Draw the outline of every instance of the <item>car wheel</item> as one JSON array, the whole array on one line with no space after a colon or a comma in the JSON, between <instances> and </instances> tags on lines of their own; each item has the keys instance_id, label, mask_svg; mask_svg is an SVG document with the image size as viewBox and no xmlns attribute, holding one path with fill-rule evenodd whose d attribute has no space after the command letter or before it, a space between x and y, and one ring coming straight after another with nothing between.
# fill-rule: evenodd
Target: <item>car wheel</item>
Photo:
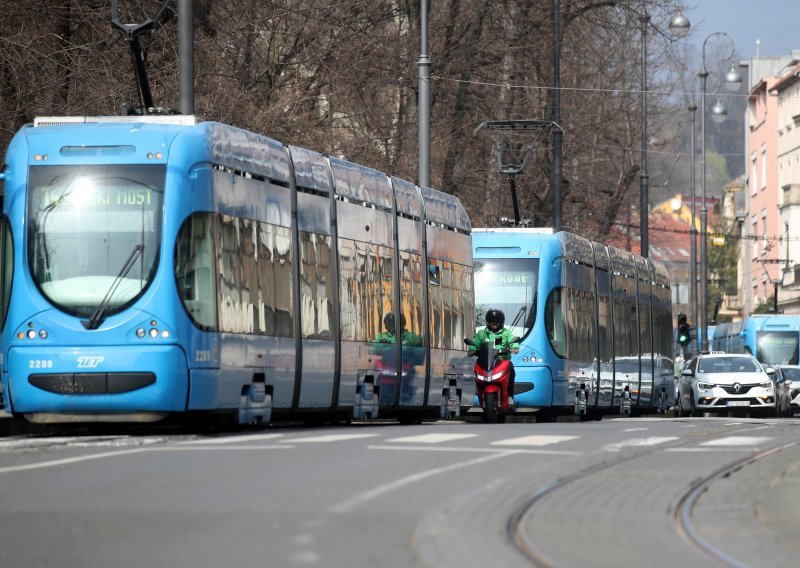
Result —
<instances>
[{"instance_id":1,"label":"car wheel","mask_svg":"<svg viewBox=\"0 0 800 568\"><path fill-rule=\"evenodd\" d=\"M681 402L681 398L680 393L677 397L674 413L676 417L683 417L685 413L684 413Z\"/></svg>"},{"instance_id":2,"label":"car wheel","mask_svg":"<svg viewBox=\"0 0 800 568\"><path fill-rule=\"evenodd\" d=\"M705 414L701 411L698 411L695 406L694 397L695 396L692 396L691 401L691 408L690 415L693 417L701 417Z\"/></svg>"}]
</instances>

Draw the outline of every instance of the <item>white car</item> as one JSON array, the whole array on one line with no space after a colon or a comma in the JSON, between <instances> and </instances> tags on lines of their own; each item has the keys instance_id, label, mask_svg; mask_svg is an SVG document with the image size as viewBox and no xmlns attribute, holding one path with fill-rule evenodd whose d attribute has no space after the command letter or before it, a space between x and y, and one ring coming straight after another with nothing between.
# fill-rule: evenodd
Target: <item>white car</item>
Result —
<instances>
[{"instance_id":1,"label":"white car","mask_svg":"<svg viewBox=\"0 0 800 568\"><path fill-rule=\"evenodd\" d=\"M709 353L697 355L685 364L678 381L678 388L675 411L677 416L701 416L707 412L745 411L748 416L753 412L774 415L776 396L773 378L774 368L762 366L752 355L741 354Z\"/></svg>"}]
</instances>

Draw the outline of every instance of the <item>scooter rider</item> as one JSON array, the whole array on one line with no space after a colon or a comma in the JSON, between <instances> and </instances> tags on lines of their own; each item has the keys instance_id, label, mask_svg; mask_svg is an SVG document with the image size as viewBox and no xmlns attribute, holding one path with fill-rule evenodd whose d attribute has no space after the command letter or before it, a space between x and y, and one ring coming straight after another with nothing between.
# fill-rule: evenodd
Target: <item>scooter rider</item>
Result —
<instances>
[{"instance_id":1,"label":"scooter rider","mask_svg":"<svg viewBox=\"0 0 800 568\"><path fill-rule=\"evenodd\" d=\"M473 340L474 344L469 346L469 356L476 355L478 350L487 340L497 347L508 349L515 354L519 352L519 343L514 341L515 337L512 331L508 328L504 327L505 316L502 310L492 308L488 310L485 315L486 327L477 332ZM513 395L514 389L515 370L512 363L509 380L509 404L514 405ZM510 355L497 355L502 359L510 359ZM500 342L497 342L497 338L500 338Z\"/></svg>"}]
</instances>

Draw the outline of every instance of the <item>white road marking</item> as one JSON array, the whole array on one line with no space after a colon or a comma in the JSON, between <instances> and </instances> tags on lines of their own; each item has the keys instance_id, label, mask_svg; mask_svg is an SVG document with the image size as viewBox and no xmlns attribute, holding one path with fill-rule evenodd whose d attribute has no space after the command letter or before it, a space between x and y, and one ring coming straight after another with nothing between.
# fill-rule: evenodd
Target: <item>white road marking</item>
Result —
<instances>
[{"instance_id":1,"label":"white road marking","mask_svg":"<svg viewBox=\"0 0 800 568\"><path fill-rule=\"evenodd\" d=\"M453 471L459 469L488 462L494 460L507 457L514 454L513 450L508 452L500 452L478 458L420 472L404 477L361 493L332 507L331 512L336 513L347 513L385 494L410 484L418 482L433 476Z\"/></svg>"},{"instance_id":2,"label":"white road marking","mask_svg":"<svg viewBox=\"0 0 800 568\"><path fill-rule=\"evenodd\" d=\"M29 448L64 445L123 445L132 438L125 436L114 436L82 437L78 436L70 437L55 437L33 438L28 438L0 441L0 449L11 448Z\"/></svg>"},{"instance_id":3,"label":"white road marking","mask_svg":"<svg viewBox=\"0 0 800 568\"><path fill-rule=\"evenodd\" d=\"M489 445L498 446L545 446L579 438L576 436L542 435L530 435L521 437L508 439L493 442Z\"/></svg>"},{"instance_id":4,"label":"white road marking","mask_svg":"<svg viewBox=\"0 0 800 568\"><path fill-rule=\"evenodd\" d=\"M575 451L542 450L522 449L503 449L445 446L427 445L429 446L379 445L372 445L367 448L373 450L412 451L442 452L481 453L527 454L546 455L581 455L581 452Z\"/></svg>"},{"instance_id":5,"label":"white road marking","mask_svg":"<svg viewBox=\"0 0 800 568\"><path fill-rule=\"evenodd\" d=\"M391 439L386 442L397 443L416 443L435 444L469 438L477 437L477 434L443 434L432 433Z\"/></svg>"},{"instance_id":6,"label":"white road marking","mask_svg":"<svg viewBox=\"0 0 800 568\"><path fill-rule=\"evenodd\" d=\"M628 428L630 429L625 429L621 431L624 432L631 432L642 431L646 431L649 429L647 428Z\"/></svg>"},{"instance_id":7,"label":"white road marking","mask_svg":"<svg viewBox=\"0 0 800 568\"><path fill-rule=\"evenodd\" d=\"M615 452L620 450L625 447L639 447L652 446L680 439L677 437L650 437L648 438L635 438L607 445L602 448L604 451Z\"/></svg>"},{"instance_id":8,"label":"white road marking","mask_svg":"<svg viewBox=\"0 0 800 568\"><path fill-rule=\"evenodd\" d=\"M360 439L373 437L377 437L379 434L364 433L362 434L332 434L301 438L295 438L283 440L282 443L324 443Z\"/></svg>"},{"instance_id":9,"label":"white road marking","mask_svg":"<svg viewBox=\"0 0 800 568\"><path fill-rule=\"evenodd\" d=\"M773 438L767 437L737 436L730 436L732 437L727 437L702 443L701 446L751 446L770 441Z\"/></svg>"},{"instance_id":10,"label":"white road marking","mask_svg":"<svg viewBox=\"0 0 800 568\"><path fill-rule=\"evenodd\" d=\"M152 451L152 448L139 448L135 449L102 453L50 461L4 467L0 468L0 474L5 473L38 469L66 465L86 461L110 457L114 457L132 454Z\"/></svg>"},{"instance_id":11,"label":"white road marking","mask_svg":"<svg viewBox=\"0 0 800 568\"><path fill-rule=\"evenodd\" d=\"M225 437L226 436L207 439L199 439L188 441L180 442L176 445L199 445L222 444L231 444L241 442L253 442L263 440L268 440L278 438L283 436L283 434L274 434L248 435L233 436Z\"/></svg>"}]
</instances>

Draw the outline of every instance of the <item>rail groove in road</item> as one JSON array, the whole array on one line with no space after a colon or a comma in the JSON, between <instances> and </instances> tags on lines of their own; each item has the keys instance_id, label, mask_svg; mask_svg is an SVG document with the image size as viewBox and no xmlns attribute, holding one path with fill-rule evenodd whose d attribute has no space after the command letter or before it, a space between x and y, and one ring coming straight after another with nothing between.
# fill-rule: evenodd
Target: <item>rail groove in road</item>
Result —
<instances>
[{"instance_id":1,"label":"rail groove in road","mask_svg":"<svg viewBox=\"0 0 800 568\"><path fill-rule=\"evenodd\" d=\"M508 518L506 525L507 538L513 547L532 564L540 568L556 568L565 564L552 553L544 552L546 542L536 543L536 536L526 531L527 520L535 517L538 506L548 499L559 499L556 495L581 481L587 481L595 475L630 462L647 458L661 451L685 451L684 447L696 444L697 439L674 444L671 448L652 446L615 460L605 460L558 479L541 487L518 505ZM700 497L712 483L772 454L799 444L800 440L776 445L769 448L752 451L747 455L716 469L712 473L694 481L676 496L670 509L677 535L692 548L719 565L738 568L749 566L714 545L702 536L692 522L692 510Z\"/></svg>"},{"instance_id":2,"label":"rail groove in road","mask_svg":"<svg viewBox=\"0 0 800 568\"><path fill-rule=\"evenodd\" d=\"M725 566L733 568L749 568L749 565L734 558L708 540L703 538L692 522L692 512L697 501L713 482L770 455L796 445L800 444L799 440L770 448L736 461L716 471L710 475L694 483L679 500L675 507L674 518L675 525L679 535L685 540L719 564Z\"/></svg>"}]
</instances>

